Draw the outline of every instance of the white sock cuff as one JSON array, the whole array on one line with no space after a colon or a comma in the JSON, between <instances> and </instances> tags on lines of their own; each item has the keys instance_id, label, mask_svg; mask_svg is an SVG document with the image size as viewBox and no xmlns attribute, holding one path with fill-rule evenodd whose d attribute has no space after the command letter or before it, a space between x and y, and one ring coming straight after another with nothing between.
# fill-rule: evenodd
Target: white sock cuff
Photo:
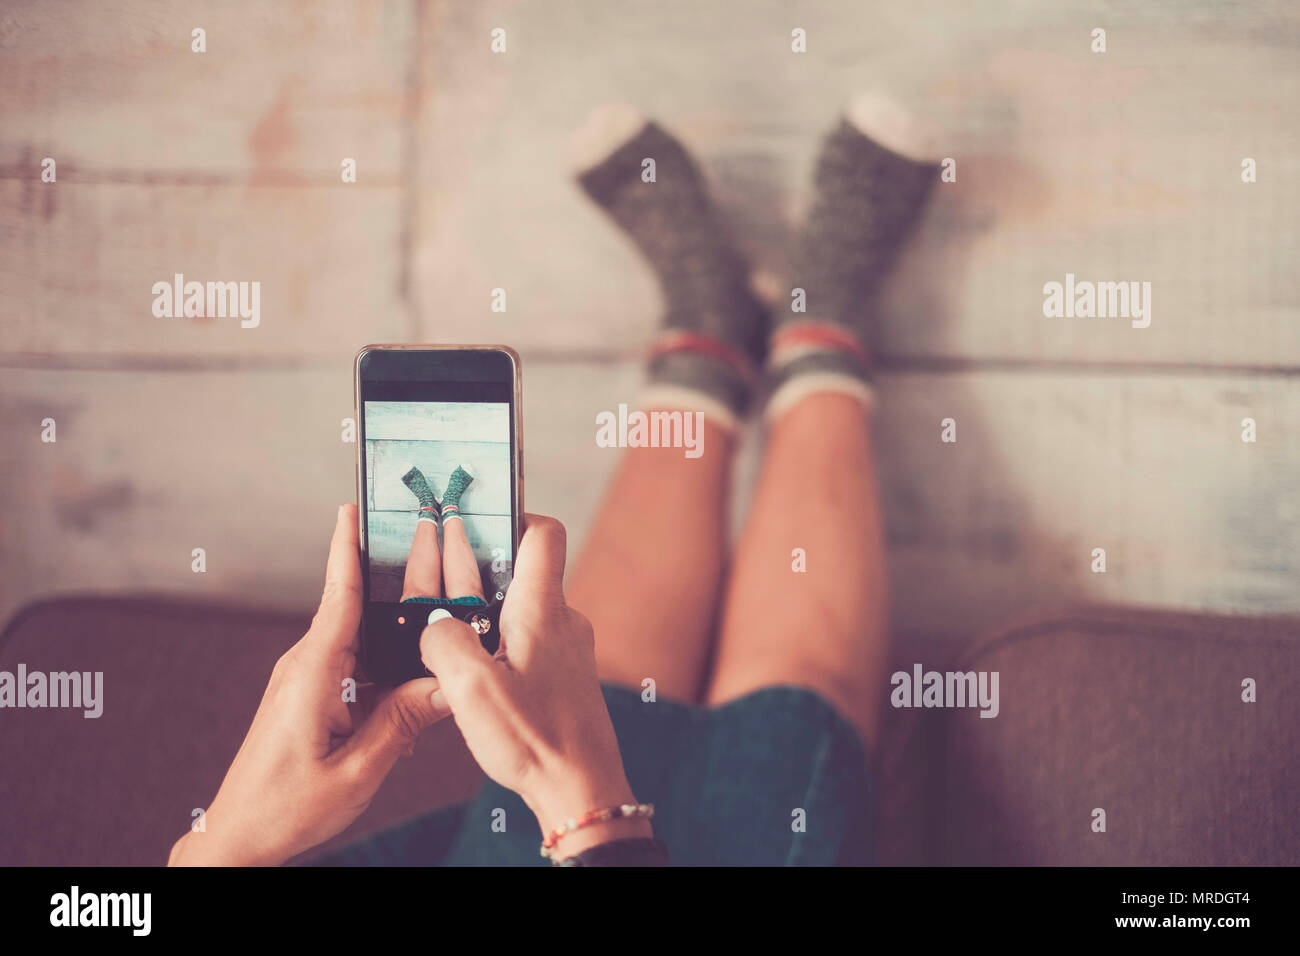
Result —
<instances>
[{"instance_id":1,"label":"white sock cuff","mask_svg":"<svg viewBox=\"0 0 1300 956\"><path fill-rule=\"evenodd\" d=\"M937 129L923 117L913 114L892 97L882 91L872 90L854 95L845 107L845 118L867 137L890 150L916 162L938 164L944 154L940 135Z\"/></svg>"},{"instance_id":2,"label":"white sock cuff","mask_svg":"<svg viewBox=\"0 0 1300 956\"><path fill-rule=\"evenodd\" d=\"M794 376L777 388L769 397L764 414L768 422L778 418L809 395L826 392L848 395L861 401L869 413L876 405L875 391L870 384L854 376L833 372L810 372Z\"/></svg>"},{"instance_id":3,"label":"white sock cuff","mask_svg":"<svg viewBox=\"0 0 1300 956\"><path fill-rule=\"evenodd\" d=\"M648 384L642 389L636 406L643 410L677 410L701 413L717 426L728 432L734 433L739 427L740 422L736 414L724 403L706 392L684 386L667 384Z\"/></svg>"}]
</instances>

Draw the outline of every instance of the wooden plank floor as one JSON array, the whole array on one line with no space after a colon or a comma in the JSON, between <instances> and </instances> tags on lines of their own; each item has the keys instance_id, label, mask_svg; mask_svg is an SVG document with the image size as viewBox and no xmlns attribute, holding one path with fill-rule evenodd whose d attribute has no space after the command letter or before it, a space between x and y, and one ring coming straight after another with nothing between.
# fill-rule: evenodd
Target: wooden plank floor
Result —
<instances>
[{"instance_id":1,"label":"wooden plank floor","mask_svg":"<svg viewBox=\"0 0 1300 956\"><path fill-rule=\"evenodd\" d=\"M306 360L348 361L361 341L402 339L410 323L400 294L402 194L397 186L363 187L61 182L45 186L26 178L0 180L0 281L5 292L5 350L27 363L91 360L107 367L142 359L157 365L231 361L296 363ZM155 282L173 283L175 274L195 282L259 282L259 308L255 326L233 316L206 318L158 317L153 313Z\"/></svg>"},{"instance_id":2,"label":"wooden plank floor","mask_svg":"<svg viewBox=\"0 0 1300 956\"><path fill-rule=\"evenodd\" d=\"M594 106L625 101L660 119L697 153L754 262L780 275L804 207L818 143L851 93L880 87L932 124L957 166L958 181L941 185L924 227L884 303L878 344L887 358L926 362L1079 360L1127 364L1299 365L1300 233L1294 227L1300 168L1300 126L1291 120L1300 102L1300 13L1286 2L1113 4L990 2L855 3L760 0L743 4L659 2L528 4L487 0L476 4L436 3L428 26L434 90L419 113L421 150L413 290L424 321L457 317L472 338L474 317L511 330L517 345L564 353L627 355L652 334L660 309L657 290L632 248L572 184L565 166L569 138ZM1152 281L1155 310L1151 327L1044 319L1042 285L1077 275ZM511 318L487 312L493 287L506 288ZM492 54L486 39L494 26L508 30L508 54ZM1242 184L1240 160L1249 155L1258 163L1258 182ZM1107 53L1090 52L1092 28L1109 29ZM790 31L807 30L808 53L791 53Z\"/></svg>"},{"instance_id":3,"label":"wooden plank floor","mask_svg":"<svg viewBox=\"0 0 1300 956\"><path fill-rule=\"evenodd\" d=\"M7 447L0 483L0 619L34 598L89 589L195 594L305 609L316 600L334 505L354 497L353 445L339 440L352 409L350 356L373 341L506 342L524 353L528 508L564 519L576 550L618 455L594 444L595 414L636 398L638 351L655 328L660 292L632 248L574 187L564 164L569 136L595 104L627 100L662 120L693 148L749 257L779 281L804 208L818 139L851 92L881 86L943 131L959 180L942 185L880 308L880 467L887 515L894 617L900 626L966 632L1045 600L1098 599L1247 613L1300 610L1300 241L1295 224L1300 165L1300 10L1283 0L1155 0L1145 4L919 1L915 4L724 2L362 0L309 5L111 1L6 4L0 12L0 418ZM1065 276L1153 283L1153 324L1044 318L1042 285ZM261 323L153 316L151 285L178 272L198 281L261 281ZM738 468L735 518L743 515L758 448L750 441ZM479 543L500 539L499 511L466 522ZM957 419L958 443L939 442L939 421ZM193 27L207 29L208 53L189 51ZM808 53L789 51L794 27L808 31ZM1107 29L1107 53L1089 51L1093 28ZM491 53L489 32L507 30L508 52ZM1106 574L1089 570L1094 547L1107 549ZM57 160L58 182L41 182L42 158ZM57 443L39 440L45 417L57 419ZM1242 158L1256 159L1258 181L1241 182ZM343 158L357 159L357 182L340 180ZM1257 421L1258 442L1240 441L1245 417ZM191 571L193 548L206 549L207 572ZM507 311L490 310L495 288L507 290Z\"/></svg>"},{"instance_id":4,"label":"wooden plank floor","mask_svg":"<svg viewBox=\"0 0 1300 956\"><path fill-rule=\"evenodd\" d=\"M1091 599L1224 611L1297 611L1296 567L1300 566L1300 378L1236 374L1133 376L1115 372L997 371L884 373L880 378L879 459L887 521L895 620L900 626L950 630L985 626L1040 601ZM0 498L9 503L0 526L1 616L39 595L88 589L147 590L220 596L292 608L309 607L318 596L328 534L337 504L354 498L353 445L340 441L339 420L351 411L346 370L258 370L156 372L5 370L0 388L0 425L22 449L19 466L0 469ZM608 366L540 361L525 365L525 449L530 449L526 508L564 520L576 551L620 452L596 446L593 407L612 408L634 395L640 372L633 362ZM759 436L753 433L737 472L736 519L742 518ZM957 444L940 442L940 421L951 416L959 423ZM40 443L40 421L47 416L58 420L58 442ZM1258 421L1259 442L1240 442L1240 419ZM1107 573L1090 571L1092 548L1107 549ZM206 548L207 573L191 572L191 550ZM643 505L671 515L674 501L666 488L663 499Z\"/></svg>"}]
</instances>

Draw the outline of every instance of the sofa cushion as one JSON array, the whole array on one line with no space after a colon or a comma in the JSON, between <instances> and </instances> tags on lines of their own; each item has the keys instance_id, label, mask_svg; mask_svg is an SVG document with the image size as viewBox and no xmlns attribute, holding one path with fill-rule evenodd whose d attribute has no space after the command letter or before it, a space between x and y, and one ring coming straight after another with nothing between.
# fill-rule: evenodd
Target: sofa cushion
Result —
<instances>
[{"instance_id":1,"label":"sofa cushion","mask_svg":"<svg viewBox=\"0 0 1300 956\"><path fill-rule=\"evenodd\" d=\"M975 644L906 634L894 647L894 669L982 670L999 672L999 715L985 720L974 710L889 710L877 763L880 860L885 863L1044 864L1176 864L1295 863L1300 857L1296 796L1300 789L1300 618L1241 618L1086 608L1034 617ZM0 865L157 864L189 823L191 811L209 802L247 729L275 659L304 632L308 617L148 598L67 598L30 605L0 634L0 670L103 671L104 715L86 720L79 711L11 709L0 712ZM365 815L320 851L472 794L482 779L451 721L426 731L413 758L400 762ZM1241 680L1249 676L1258 683L1258 702L1241 702ZM1092 832L1093 809L1106 810L1106 833Z\"/></svg>"},{"instance_id":2,"label":"sofa cushion","mask_svg":"<svg viewBox=\"0 0 1300 956\"><path fill-rule=\"evenodd\" d=\"M936 711L946 728L943 836L947 862L956 864L1161 865L1297 864L1300 854L1300 618L1255 618L1088 608L1029 621L1001 632L962 657L957 669L999 673L1000 712L995 719L981 718L976 709ZM1252 704L1242 700L1244 679L1255 681L1257 698ZM1105 811L1105 832L1093 832L1095 809Z\"/></svg>"},{"instance_id":3,"label":"sofa cushion","mask_svg":"<svg viewBox=\"0 0 1300 956\"><path fill-rule=\"evenodd\" d=\"M210 802L250 723L276 658L304 633L307 617L156 599L67 598L33 604L15 616L0 638L0 670L14 673L21 662L30 671L103 671L103 716L87 719L79 709L6 709L0 712L0 865L156 865L165 861L171 845L190 825L192 810ZM451 720L424 733L413 757L400 761L367 812L328 847L474 793L482 779Z\"/></svg>"}]
</instances>

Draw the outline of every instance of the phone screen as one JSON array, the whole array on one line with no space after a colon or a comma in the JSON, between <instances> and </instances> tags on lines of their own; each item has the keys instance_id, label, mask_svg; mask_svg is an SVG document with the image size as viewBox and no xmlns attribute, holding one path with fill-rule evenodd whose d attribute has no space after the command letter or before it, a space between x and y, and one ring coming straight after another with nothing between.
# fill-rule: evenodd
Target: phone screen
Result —
<instances>
[{"instance_id":1,"label":"phone screen","mask_svg":"<svg viewBox=\"0 0 1300 956\"><path fill-rule=\"evenodd\" d=\"M364 587L363 668L368 678L390 685L427 674L418 651L419 637L432 612L440 608L474 627L488 652L498 647L500 609L511 579L517 539L516 408L514 364L507 352L468 350L395 350L363 353L358 366L360 449L359 488L361 497Z\"/></svg>"}]
</instances>

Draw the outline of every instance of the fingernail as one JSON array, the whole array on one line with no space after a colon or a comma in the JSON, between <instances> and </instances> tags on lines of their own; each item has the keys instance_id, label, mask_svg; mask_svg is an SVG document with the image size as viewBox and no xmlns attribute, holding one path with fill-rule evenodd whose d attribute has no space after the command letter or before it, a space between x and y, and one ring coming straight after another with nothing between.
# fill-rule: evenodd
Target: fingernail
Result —
<instances>
[{"instance_id":1,"label":"fingernail","mask_svg":"<svg viewBox=\"0 0 1300 956\"><path fill-rule=\"evenodd\" d=\"M342 521L344 516L344 510L347 505L340 505L337 512L336 521Z\"/></svg>"},{"instance_id":2,"label":"fingernail","mask_svg":"<svg viewBox=\"0 0 1300 956\"><path fill-rule=\"evenodd\" d=\"M443 691L440 689L431 693L430 698L430 703L436 713L441 716L450 713L450 708L447 702Z\"/></svg>"},{"instance_id":3,"label":"fingernail","mask_svg":"<svg viewBox=\"0 0 1300 956\"><path fill-rule=\"evenodd\" d=\"M437 608L430 613L427 620L427 625L432 625L438 620L450 618L452 617L451 613L445 609L441 608Z\"/></svg>"}]
</instances>

